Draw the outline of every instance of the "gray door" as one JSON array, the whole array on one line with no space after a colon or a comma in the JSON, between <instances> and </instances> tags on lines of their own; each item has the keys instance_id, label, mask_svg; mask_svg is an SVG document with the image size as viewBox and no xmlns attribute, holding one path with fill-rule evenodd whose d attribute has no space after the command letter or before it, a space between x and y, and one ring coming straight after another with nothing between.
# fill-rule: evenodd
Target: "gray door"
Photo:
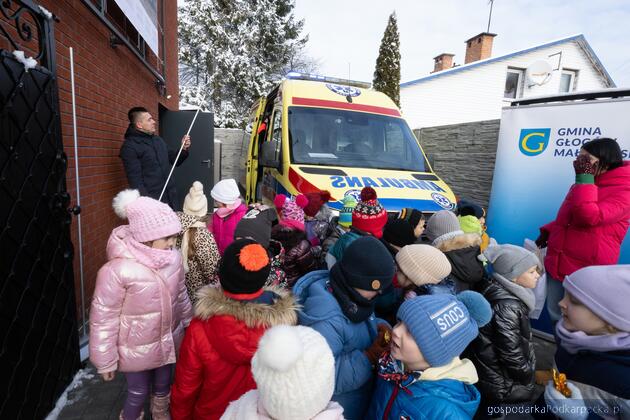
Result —
<instances>
[{"instance_id":1,"label":"gray door","mask_svg":"<svg viewBox=\"0 0 630 420\"><path fill-rule=\"evenodd\" d=\"M200 181L204 186L204 192L209 201L209 206L213 205L209 192L214 184L213 175L214 171L213 164L214 136L213 113L200 112L190 133L192 143L189 152L189 156L180 166L175 168L169 184L177 188L178 201L175 205L175 210L181 210L185 196L194 181ZM171 111L160 107L159 121L160 125L160 133L170 150L178 150L181 143L181 139L186 133L194 117L196 111Z\"/></svg>"}]
</instances>

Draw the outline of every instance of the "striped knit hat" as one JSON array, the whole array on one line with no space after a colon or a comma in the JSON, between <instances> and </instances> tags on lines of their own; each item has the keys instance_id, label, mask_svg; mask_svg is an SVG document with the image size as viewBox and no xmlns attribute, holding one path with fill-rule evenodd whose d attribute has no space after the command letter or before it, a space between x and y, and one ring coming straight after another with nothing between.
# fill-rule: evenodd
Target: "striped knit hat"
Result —
<instances>
[{"instance_id":1,"label":"striped knit hat","mask_svg":"<svg viewBox=\"0 0 630 420\"><path fill-rule=\"evenodd\" d=\"M378 201L376 191L371 187L364 187L361 191L360 196L360 200L357 204L352 213L352 226L358 229L369 233L378 238L382 237L384 227L387 221L387 213L383 207Z\"/></svg>"},{"instance_id":2,"label":"striped knit hat","mask_svg":"<svg viewBox=\"0 0 630 420\"><path fill-rule=\"evenodd\" d=\"M342 200L342 208L339 214L338 224L344 227L349 228L352 224L352 215L353 211L357 204L356 199L351 195L346 195Z\"/></svg>"}]
</instances>

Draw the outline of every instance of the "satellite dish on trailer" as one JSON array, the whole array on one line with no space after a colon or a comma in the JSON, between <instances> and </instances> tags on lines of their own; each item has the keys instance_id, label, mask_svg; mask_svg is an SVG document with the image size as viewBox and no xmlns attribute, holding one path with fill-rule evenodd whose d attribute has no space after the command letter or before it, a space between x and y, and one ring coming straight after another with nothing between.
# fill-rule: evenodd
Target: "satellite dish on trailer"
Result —
<instances>
[{"instance_id":1,"label":"satellite dish on trailer","mask_svg":"<svg viewBox=\"0 0 630 420\"><path fill-rule=\"evenodd\" d=\"M551 78L551 74L553 70L552 66L547 61L543 60L537 60L529 66L526 70L526 75L528 82L528 87L536 85L541 86L548 82Z\"/></svg>"}]
</instances>

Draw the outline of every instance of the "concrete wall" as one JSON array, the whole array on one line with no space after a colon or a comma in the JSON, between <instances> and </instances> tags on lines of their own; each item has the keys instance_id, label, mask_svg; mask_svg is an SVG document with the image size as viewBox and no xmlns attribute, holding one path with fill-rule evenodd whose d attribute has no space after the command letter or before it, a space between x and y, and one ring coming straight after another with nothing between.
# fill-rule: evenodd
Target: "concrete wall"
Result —
<instances>
[{"instance_id":1,"label":"concrete wall","mask_svg":"<svg viewBox=\"0 0 630 420\"><path fill-rule=\"evenodd\" d=\"M215 154L215 167L220 167L219 179L214 180L216 182L220 179L233 178L238 182L244 184L245 167L240 157L245 154L248 146L249 136L244 130L234 129L214 128L214 136L215 142L221 142L221 160L217 163L218 154Z\"/></svg>"},{"instance_id":2,"label":"concrete wall","mask_svg":"<svg viewBox=\"0 0 630 420\"><path fill-rule=\"evenodd\" d=\"M453 190L458 198L464 197L474 200L486 208L489 202L498 138L500 119L424 128L414 131L425 152L433 162L433 169Z\"/></svg>"}]
</instances>

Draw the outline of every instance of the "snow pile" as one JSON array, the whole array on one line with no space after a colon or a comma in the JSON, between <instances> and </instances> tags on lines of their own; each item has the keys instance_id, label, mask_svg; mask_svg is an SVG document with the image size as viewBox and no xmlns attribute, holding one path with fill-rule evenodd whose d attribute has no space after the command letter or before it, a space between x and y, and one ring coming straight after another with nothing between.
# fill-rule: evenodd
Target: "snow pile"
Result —
<instances>
[{"instance_id":1,"label":"snow pile","mask_svg":"<svg viewBox=\"0 0 630 420\"><path fill-rule=\"evenodd\" d=\"M30 57L26 57L24 51L16 50L17 51L13 51L13 55L17 61L18 61L23 64L26 72L28 72L30 68L31 69L36 67L38 63L37 62L34 58Z\"/></svg>"},{"instance_id":2,"label":"snow pile","mask_svg":"<svg viewBox=\"0 0 630 420\"><path fill-rule=\"evenodd\" d=\"M52 20L53 16L53 15L50 11L43 7L44 6L39 5L39 8L42 13L48 20Z\"/></svg>"},{"instance_id":3,"label":"snow pile","mask_svg":"<svg viewBox=\"0 0 630 420\"><path fill-rule=\"evenodd\" d=\"M45 420L56 420L61 412L65 406L74 402L74 400L68 400L68 393L76 389L82 385L84 380L89 380L94 378L95 376L92 369L87 368L78 371L74 377L72 382L68 386L58 399L56 404L54 408L48 415Z\"/></svg>"}]
</instances>

